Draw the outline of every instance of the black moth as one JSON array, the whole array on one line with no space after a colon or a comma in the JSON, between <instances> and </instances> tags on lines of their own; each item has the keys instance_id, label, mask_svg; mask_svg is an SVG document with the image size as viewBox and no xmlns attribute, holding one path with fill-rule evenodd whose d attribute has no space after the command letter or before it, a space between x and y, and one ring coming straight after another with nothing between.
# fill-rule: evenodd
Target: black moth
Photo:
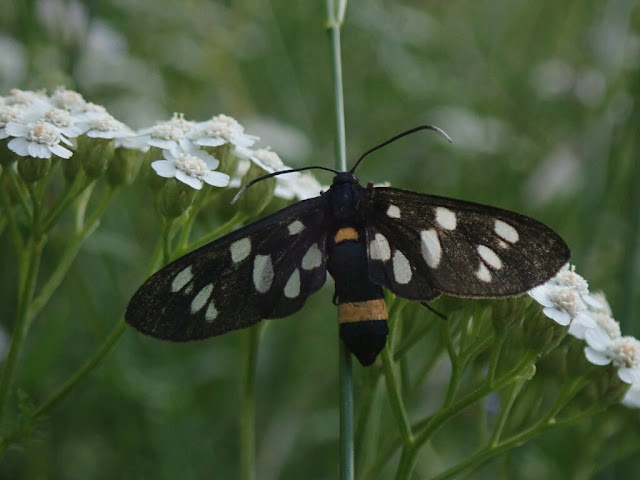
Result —
<instances>
[{"instance_id":1,"label":"black moth","mask_svg":"<svg viewBox=\"0 0 640 480\"><path fill-rule=\"evenodd\" d=\"M553 277L569 258L569 249L559 235L538 221L510 211L471 202L385 187L361 186L353 173L363 156L407 133L393 138L363 155L350 172L337 172L330 188L317 197L296 203L189 253L164 267L148 279L133 296L126 311L125 320L141 332L158 338L179 341L201 339L248 327L264 319L286 317L301 309L308 297L325 284L327 270L335 280L335 300L338 306L341 338L363 366L372 364L385 345L388 329L383 287L400 297L426 303L443 294L471 298L505 297L521 294ZM423 126L408 132L426 128L441 131L435 127Z\"/></svg>"}]
</instances>

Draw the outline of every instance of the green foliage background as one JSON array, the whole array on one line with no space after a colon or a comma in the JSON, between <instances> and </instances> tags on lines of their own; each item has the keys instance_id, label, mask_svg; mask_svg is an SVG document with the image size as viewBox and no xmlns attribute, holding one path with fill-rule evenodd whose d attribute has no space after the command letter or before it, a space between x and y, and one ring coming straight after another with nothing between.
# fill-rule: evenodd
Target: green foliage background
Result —
<instances>
[{"instance_id":1,"label":"green foliage background","mask_svg":"<svg viewBox=\"0 0 640 480\"><path fill-rule=\"evenodd\" d=\"M358 172L361 180L492 204L537 217L561 233L573 251L572 261L594 290L603 289L625 334L639 335L638 239L640 194L638 154L640 37L637 2L622 0L579 2L491 0L483 1L350 1L343 31L343 59L349 159L404 129L428 122L442 127L454 140L453 146L426 134L407 138L370 157ZM165 0L126 0L81 2L16 0L3 5L0 20L0 95L12 88L51 89L64 83L133 127L149 126L179 110L189 119L202 120L220 112L231 115L273 147L288 165L334 165L334 134L331 74L324 2ZM241 333L190 344L167 344L128 331L98 370L53 411L32 441L8 454L0 464L0 479L235 478L238 473L238 407ZM337 322L329 285L292 318L269 322L261 341L257 383L258 478L336 478L338 470ZM46 397L90 355L120 316L142 277L160 230L146 185L141 180L120 193L54 299L36 320L22 359L17 385L36 401ZM617 444L602 464L587 450L575 451L574 437L605 436L586 427L579 431L553 433L484 468L475 478L567 478L567 470L582 478L638 478L640 471L637 454L616 461ZM1 255L0 324L6 338L15 312L15 259ZM464 424L453 425L442 451L465 453ZM609 429L638 428L637 413L621 408ZM415 409L428 412L442 388L436 377ZM65 245L64 232L54 232L41 268ZM392 433L395 427L385 405L380 423ZM202 232L214 227L219 220L214 213L199 224ZM0 252L12 250L6 235L0 238ZM368 374L356 367L357 378Z\"/></svg>"}]
</instances>

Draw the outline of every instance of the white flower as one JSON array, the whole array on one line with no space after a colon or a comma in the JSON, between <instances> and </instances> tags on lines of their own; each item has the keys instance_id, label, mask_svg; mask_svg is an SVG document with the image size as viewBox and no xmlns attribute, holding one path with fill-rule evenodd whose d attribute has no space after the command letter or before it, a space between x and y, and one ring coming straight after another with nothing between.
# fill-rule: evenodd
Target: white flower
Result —
<instances>
[{"instance_id":1,"label":"white flower","mask_svg":"<svg viewBox=\"0 0 640 480\"><path fill-rule=\"evenodd\" d=\"M249 160L267 173L272 173L289 169L291 168L285 165L276 153L267 148L255 150L241 147L236 149L236 155L240 158Z\"/></svg>"},{"instance_id":2,"label":"white flower","mask_svg":"<svg viewBox=\"0 0 640 480\"><path fill-rule=\"evenodd\" d=\"M164 155L165 159L153 162L151 165L158 175L168 178L174 177L178 180L190 186L195 189L201 189L204 182L211 185L221 187L228 185L229 181L229 176L221 172L213 171L220 163L212 156L203 151L194 149L189 152L176 148L171 150L165 150Z\"/></svg>"},{"instance_id":3,"label":"white flower","mask_svg":"<svg viewBox=\"0 0 640 480\"><path fill-rule=\"evenodd\" d=\"M184 119L184 114L174 113L172 119L166 122L160 123L152 127L147 128L140 131L138 139L139 144L145 144L167 150L178 148L186 149L188 144L187 135L193 130L195 123Z\"/></svg>"},{"instance_id":4,"label":"white flower","mask_svg":"<svg viewBox=\"0 0 640 480\"><path fill-rule=\"evenodd\" d=\"M29 91L25 91L17 89L12 89L9 96L4 97L4 105L17 105L28 106L30 109L42 112L52 107L49 99L43 91L37 92Z\"/></svg>"},{"instance_id":5,"label":"white flower","mask_svg":"<svg viewBox=\"0 0 640 480\"><path fill-rule=\"evenodd\" d=\"M8 138L9 134L5 130L6 125L10 123L23 123L25 116L25 110L23 106L7 105L2 105L0 108L0 139Z\"/></svg>"},{"instance_id":6,"label":"white flower","mask_svg":"<svg viewBox=\"0 0 640 480\"><path fill-rule=\"evenodd\" d=\"M555 276L546 283L533 289L528 292L530 296L544 307L543 313L561 325L566 326L575 320L589 328L595 326L595 322L591 317L588 310L589 307L596 308L601 305L590 296L586 280L575 272L575 267L567 264Z\"/></svg>"},{"instance_id":7,"label":"white flower","mask_svg":"<svg viewBox=\"0 0 640 480\"><path fill-rule=\"evenodd\" d=\"M319 195L323 189L320 183L308 172L295 172L278 176L274 192L274 196L288 200L294 199L303 200L315 197Z\"/></svg>"},{"instance_id":8,"label":"white flower","mask_svg":"<svg viewBox=\"0 0 640 480\"><path fill-rule=\"evenodd\" d=\"M134 132L125 124L117 120L112 116L108 114L99 116L95 116L86 121L87 129L86 136L93 138L98 138L109 139L130 137L134 136Z\"/></svg>"},{"instance_id":9,"label":"white flower","mask_svg":"<svg viewBox=\"0 0 640 480\"><path fill-rule=\"evenodd\" d=\"M86 131L87 127L76 121L69 111L57 108L53 108L46 111L40 119L57 127L61 134L68 138L73 138L77 137Z\"/></svg>"},{"instance_id":10,"label":"white flower","mask_svg":"<svg viewBox=\"0 0 640 480\"><path fill-rule=\"evenodd\" d=\"M275 176L276 184L274 191L274 196L287 200L291 200L295 199L302 200L318 196L323 189L320 183L309 172L294 172ZM248 170L251 162L258 166L267 173L272 173L291 169L291 167L285 165L276 153L268 149L260 149L254 150L247 148L236 148L236 153L240 158L236 174L233 181L231 182L231 186L236 187L240 187L241 179Z\"/></svg>"},{"instance_id":11,"label":"white flower","mask_svg":"<svg viewBox=\"0 0 640 480\"><path fill-rule=\"evenodd\" d=\"M630 387L622 401L624 405L630 408L640 408L640 384L634 382Z\"/></svg>"},{"instance_id":12,"label":"white flower","mask_svg":"<svg viewBox=\"0 0 640 480\"><path fill-rule=\"evenodd\" d=\"M599 307L588 306L588 313L577 318L572 322L568 332L575 337L584 340L588 335L592 338L603 335L610 339L616 338L621 336L620 326L612 317L612 313L609 305L606 299L602 293L596 293L589 296Z\"/></svg>"},{"instance_id":13,"label":"white flower","mask_svg":"<svg viewBox=\"0 0 640 480\"><path fill-rule=\"evenodd\" d=\"M49 123L40 121L26 124L12 123L8 123L5 128L6 133L14 138L8 142L9 149L22 156L30 156L40 158L50 158L53 153L62 158L71 158L72 152L60 144L62 142L68 145L72 144L65 138L57 127Z\"/></svg>"},{"instance_id":14,"label":"white flower","mask_svg":"<svg viewBox=\"0 0 640 480\"><path fill-rule=\"evenodd\" d=\"M214 147L229 143L237 147L246 148L254 144L258 137L244 133L244 128L233 118L224 114L220 114L207 121L198 123L192 132L190 132L189 137L196 145Z\"/></svg>"},{"instance_id":15,"label":"white flower","mask_svg":"<svg viewBox=\"0 0 640 480\"><path fill-rule=\"evenodd\" d=\"M566 326L570 324L572 319L586 312L586 307L582 301L578 292L570 287L552 284L551 281L529 291L530 296L544 307L543 312L546 316L552 319L562 326Z\"/></svg>"},{"instance_id":16,"label":"white flower","mask_svg":"<svg viewBox=\"0 0 640 480\"><path fill-rule=\"evenodd\" d=\"M68 90L64 87L58 87L53 93L50 98L51 103L57 108L64 109L74 112L84 111L86 107L87 103L84 99L81 94L71 90Z\"/></svg>"},{"instance_id":17,"label":"white flower","mask_svg":"<svg viewBox=\"0 0 640 480\"><path fill-rule=\"evenodd\" d=\"M607 340L605 337L591 338L587 335L586 339L588 344L584 349L587 359L592 363L596 365L607 365L611 363L618 368L618 376L623 382L631 384L640 384L640 341L631 336L620 337Z\"/></svg>"}]
</instances>

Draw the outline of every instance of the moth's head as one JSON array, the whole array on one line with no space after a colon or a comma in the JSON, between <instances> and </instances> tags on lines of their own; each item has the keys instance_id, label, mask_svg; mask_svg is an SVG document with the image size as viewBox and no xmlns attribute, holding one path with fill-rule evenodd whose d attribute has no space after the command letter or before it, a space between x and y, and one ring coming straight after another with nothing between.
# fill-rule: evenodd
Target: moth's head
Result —
<instances>
[{"instance_id":1,"label":"moth's head","mask_svg":"<svg viewBox=\"0 0 640 480\"><path fill-rule=\"evenodd\" d=\"M332 186L344 184L358 184L359 182L357 178L353 173L349 172L337 172L337 173L333 180Z\"/></svg>"}]
</instances>

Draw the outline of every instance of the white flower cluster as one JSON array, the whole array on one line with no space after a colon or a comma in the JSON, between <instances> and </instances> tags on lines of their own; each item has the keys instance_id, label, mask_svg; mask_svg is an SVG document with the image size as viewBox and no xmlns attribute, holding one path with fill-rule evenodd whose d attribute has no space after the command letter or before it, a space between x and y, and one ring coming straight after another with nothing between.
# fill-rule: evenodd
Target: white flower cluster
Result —
<instances>
[{"instance_id":1,"label":"white flower cluster","mask_svg":"<svg viewBox=\"0 0 640 480\"><path fill-rule=\"evenodd\" d=\"M622 403L631 407L640 408L640 341L630 336L622 336L619 323L613 319L611 310L603 294L589 292L586 280L575 272L575 267L566 264L557 275L546 283L529 291L531 297L543 306L543 313L561 325L569 327L569 334L586 342L584 350L587 360L593 364L602 366L611 364L617 368L618 377L625 383L630 384L630 388Z\"/></svg>"},{"instance_id":2,"label":"white flower cluster","mask_svg":"<svg viewBox=\"0 0 640 480\"><path fill-rule=\"evenodd\" d=\"M74 139L84 134L94 138L119 139L133 135L133 131L123 123L118 121L108 113L104 107L85 101L81 95L74 91L59 88L49 97L43 92L24 91L16 89L12 90L8 96L0 97L0 139L12 137L7 144L8 148L19 156L29 156L37 158L49 158L53 155L63 158L69 158L73 155L71 148L75 147Z\"/></svg>"},{"instance_id":3,"label":"white flower cluster","mask_svg":"<svg viewBox=\"0 0 640 480\"><path fill-rule=\"evenodd\" d=\"M288 200L298 199L303 200L317 196L322 190L326 190L309 172L294 172L275 177L276 183L274 194L276 197ZM267 173L273 173L279 171L290 170L291 168L283 163L279 156L274 152L268 149L252 149L244 147L237 147L236 154L240 159L236 173L232 181L231 185L236 187L240 186L241 179L248 170L251 162L255 164Z\"/></svg>"},{"instance_id":4,"label":"white flower cluster","mask_svg":"<svg viewBox=\"0 0 640 480\"><path fill-rule=\"evenodd\" d=\"M195 189L201 189L204 183L219 187L238 185L252 162L268 173L289 169L274 152L267 149L252 149L258 137L245 133L243 127L234 118L221 114L202 122L187 121L182 114L175 114L170 120L151 127L135 131L113 117L101 106L88 102L78 93L61 87L54 91L50 96L43 92L12 90L8 96L0 97L0 139L7 139L7 147L17 155L41 158L50 158L54 155L66 159L71 157L77 144L77 138L81 136L114 140L115 146L146 151L153 147L160 149L162 158L153 162L152 167L159 176L167 178L173 177ZM309 198L318 195L322 188L312 175L305 173L294 173L276 177L275 196L288 200ZM238 157L238 165L233 180L225 173L216 171L221 162L209 152L226 144L231 147L231 153Z\"/></svg>"}]
</instances>

